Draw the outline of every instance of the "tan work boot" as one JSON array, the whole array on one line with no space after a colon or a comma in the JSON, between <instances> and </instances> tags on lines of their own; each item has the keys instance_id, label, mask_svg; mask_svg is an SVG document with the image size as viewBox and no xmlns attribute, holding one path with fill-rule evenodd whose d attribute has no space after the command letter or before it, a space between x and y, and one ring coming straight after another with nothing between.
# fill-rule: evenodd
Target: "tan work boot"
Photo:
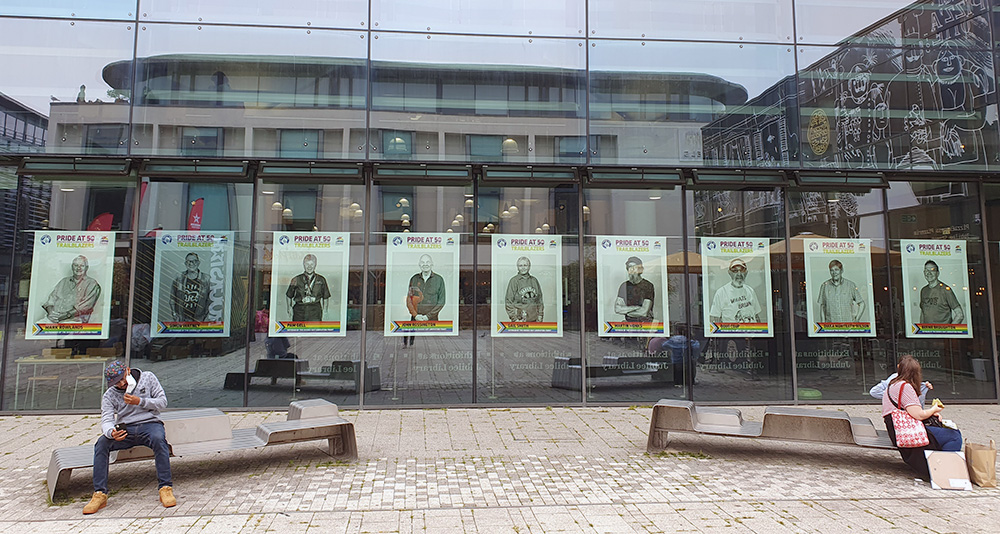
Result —
<instances>
[{"instance_id":1,"label":"tan work boot","mask_svg":"<svg viewBox=\"0 0 1000 534\"><path fill-rule=\"evenodd\" d=\"M89 503L83 508L83 514L87 515L92 514L105 507L106 507L108 499L108 495L99 491L95 491Z\"/></svg>"},{"instance_id":2,"label":"tan work boot","mask_svg":"<svg viewBox=\"0 0 1000 534\"><path fill-rule=\"evenodd\" d=\"M159 499L162 505L166 508L172 507L176 505L176 500L173 494L172 487L168 486L165 486L159 489Z\"/></svg>"}]
</instances>

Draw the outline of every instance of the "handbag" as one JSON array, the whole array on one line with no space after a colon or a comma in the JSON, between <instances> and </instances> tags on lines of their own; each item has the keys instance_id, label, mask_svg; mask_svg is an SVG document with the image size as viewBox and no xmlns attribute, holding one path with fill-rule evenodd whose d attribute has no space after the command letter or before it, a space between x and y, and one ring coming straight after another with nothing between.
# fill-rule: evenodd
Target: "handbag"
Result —
<instances>
[{"instance_id":1,"label":"handbag","mask_svg":"<svg viewBox=\"0 0 1000 534\"><path fill-rule=\"evenodd\" d=\"M895 408L891 413L892 421L896 437L896 444L898 448L917 448L929 445L929 441L926 429L922 422L914 418L905 410L900 407L903 388L902 384L899 391L899 402L894 402L890 399Z\"/></svg>"},{"instance_id":2,"label":"handbag","mask_svg":"<svg viewBox=\"0 0 1000 534\"><path fill-rule=\"evenodd\" d=\"M989 445L982 445L969 442L966 442L965 452L967 465L970 478L973 482L981 487L996 487L996 472L995 468L997 453L994 440L990 440Z\"/></svg>"}]
</instances>

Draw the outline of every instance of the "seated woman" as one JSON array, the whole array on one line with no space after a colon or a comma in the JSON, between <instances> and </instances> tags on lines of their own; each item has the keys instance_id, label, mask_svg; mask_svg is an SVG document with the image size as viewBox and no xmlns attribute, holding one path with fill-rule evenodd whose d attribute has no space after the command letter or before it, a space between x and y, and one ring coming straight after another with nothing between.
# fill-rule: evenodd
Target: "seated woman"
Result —
<instances>
[{"instance_id":1,"label":"seated woman","mask_svg":"<svg viewBox=\"0 0 1000 534\"><path fill-rule=\"evenodd\" d=\"M892 421L891 413L897 404L914 418L925 423L943 410L943 406L933 406L929 409L923 409L917 392L922 382L922 374L919 362L910 355L903 355L898 365L898 376L891 380L882 398L882 412L886 427L891 439L896 443L896 436ZM930 480L924 450L960 451L962 446L961 433L957 430L939 426L926 426L930 443L925 447L911 448L899 448L902 459L924 478Z\"/></svg>"}]
</instances>

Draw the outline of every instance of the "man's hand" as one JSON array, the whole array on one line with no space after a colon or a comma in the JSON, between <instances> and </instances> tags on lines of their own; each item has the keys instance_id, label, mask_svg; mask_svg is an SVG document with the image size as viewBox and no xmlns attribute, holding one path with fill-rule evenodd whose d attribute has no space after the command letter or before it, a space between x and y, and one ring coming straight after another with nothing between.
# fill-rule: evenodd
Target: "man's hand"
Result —
<instances>
[{"instance_id":1,"label":"man's hand","mask_svg":"<svg viewBox=\"0 0 1000 534\"><path fill-rule=\"evenodd\" d=\"M111 435L112 439L116 441L122 441L127 435L127 430L112 430Z\"/></svg>"},{"instance_id":2,"label":"man's hand","mask_svg":"<svg viewBox=\"0 0 1000 534\"><path fill-rule=\"evenodd\" d=\"M419 314L415 316L415 317L417 321L428 321L428 316L426 315Z\"/></svg>"},{"instance_id":3,"label":"man's hand","mask_svg":"<svg viewBox=\"0 0 1000 534\"><path fill-rule=\"evenodd\" d=\"M127 404L134 405L139 405L140 403L140 398L136 396L128 394L124 394L124 400Z\"/></svg>"}]
</instances>

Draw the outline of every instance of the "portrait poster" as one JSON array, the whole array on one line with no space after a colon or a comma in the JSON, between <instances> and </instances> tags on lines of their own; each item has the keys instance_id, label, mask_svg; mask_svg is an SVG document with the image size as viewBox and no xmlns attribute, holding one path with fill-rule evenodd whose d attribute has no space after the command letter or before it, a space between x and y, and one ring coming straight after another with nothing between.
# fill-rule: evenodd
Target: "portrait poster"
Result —
<instances>
[{"instance_id":1,"label":"portrait poster","mask_svg":"<svg viewBox=\"0 0 1000 534\"><path fill-rule=\"evenodd\" d=\"M562 311L562 267L561 236L555 235L510 234L500 235L493 234L492 238L491 307L491 335L495 337L561 337L563 332Z\"/></svg>"},{"instance_id":2,"label":"portrait poster","mask_svg":"<svg viewBox=\"0 0 1000 534\"><path fill-rule=\"evenodd\" d=\"M972 330L966 240L900 240L902 268L905 328L906 338L972 338Z\"/></svg>"},{"instance_id":3,"label":"portrait poster","mask_svg":"<svg viewBox=\"0 0 1000 534\"><path fill-rule=\"evenodd\" d=\"M669 324L668 311L668 284L666 266L666 239L662 237L624 236L598 236L596 253L599 337L648 337L668 335L665 325Z\"/></svg>"},{"instance_id":4,"label":"portrait poster","mask_svg":"<svg viewBox=\"0 0 1000 534\"><path fill-rule=\"evenodd\" d=\"M233 254L233 232L211 232L157 231L154 261L151 321L153 326L151 334L155 337L228 337L230 328L230 309L232 288Z\"/></svg>"},{"instance_id":5,"label":"portrait poster","mask_svg":"<svg viewBox=\"0 0 1000 534\"><path fill-rule=\"evenodd\" d=\"M269 335L276 337L303 337L346 336L347 295L350 241L350 233L314 232L274 232L273 237L269 324Z\"/></svg>"},{"instance_id":6,"label":"portrait poster","mask_svg":"<svg viewBox=\"0 0 1000 534\"><path fill-rule=\"evenodd\" d=\"M701 240L703 286L702 305L706 337L773 337L773 313L770 271L769 240L765 238L739 237L707 238Z\"/></svg>"},{"instance_id":7,"label":"portrait poster","mask_svg":"<svg viewBox=\"0 0 1000 534\"><path fill-rule=\"evenodd\" d=\"M460 272L459 255L459 235L450 233L401 233L387 233L386 254L386 296L384 330L384 336L458 336L458 280Z\"/></svg>"},{"instance_id":8,"label":"portrait poster","mask_svg":"<svg viewBox=\"0 0 1000 534\"><path fill-rule=\"evenodd\" d=\"M114 261L115 233L110 232L37 231L34 237L25 339L105 339L109 337L109 328Z\"/></svg>"},{"instance_id":9,"label":"portrait poster","mask_svg":"<svg viewBox=\"0 0 1000 534\"><path fill-rule=\"evenodd\" d=\"M812 337L874 337L876 333L873 293L871 253L870 239L803 239L806 286L806 308L809 325L808 335Z\"/></svg>"}]
</instances>

